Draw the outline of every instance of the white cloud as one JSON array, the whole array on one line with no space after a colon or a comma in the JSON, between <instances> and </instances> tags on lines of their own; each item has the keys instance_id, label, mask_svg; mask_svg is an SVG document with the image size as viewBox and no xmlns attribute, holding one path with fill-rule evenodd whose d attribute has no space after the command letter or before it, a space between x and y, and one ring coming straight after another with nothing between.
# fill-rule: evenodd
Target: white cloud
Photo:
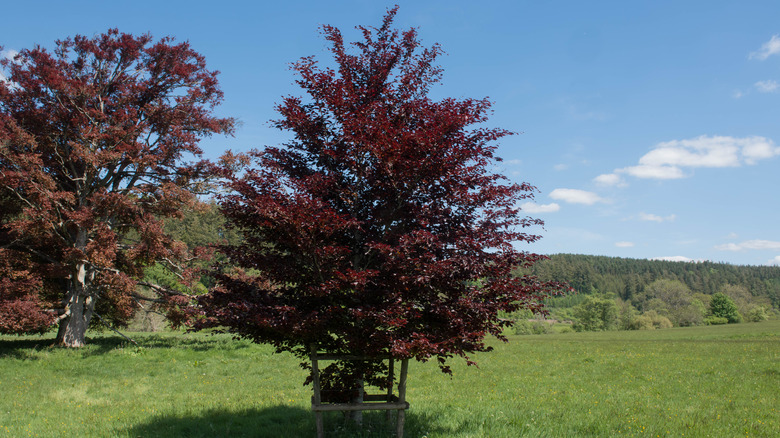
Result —
<instances>
[{"instance_id":1,"label":"white cloud","mask_svg":"<svg viewBox=\"0 0 780 438\"><path fill-rule=\"evenodd\" d=\"M771 259L766 263L767 265L780 266L780 255L778 256L776 256L772 259Z\"/></svg>"},{"instance_id":2,"label":"white cloud","mask_svg":"<svg viewBox=\"0 0 780 438\"><path fill-rule=\"evenodd\" d=\"M754 84L756 88L759 92L766 93L771 93L777 91L780 85L777 81L773 80L766 80L764 81L759 81Z\"/></svg>"},{"instance_id":3,"label":"white cloud","mask_svg":"<svg viewBox=\"0 0 780 438\"><path fill-rule=\"evenodd\" d=\"M565 164L557 164L553 166L556 171L560 171L567 170L569 167L569 165Z\"/></svg>"},{"instance_id":4,"label":"white cloud","mask_svg":"<svg viewBox=\"0 0 780 438\"><path fill-rule=\"evenodd\" d=\"M769 41L763 44L759 50L754 52L750 53L748 57L750 59L755 59L764 60L771 56L776 54L780 54L780 35L773 35Z\"/></svg>"},{"instance_id":5,"label":"white cloud","mask_svg":"<svg viewBox=\"0 0 780 438\"><path fill-rule=\"evenodd\" d=\"M545 213L556 212L560 210L560 206L556 203L544 204L537 204L533 202L526 202L520 206L521 210L528 213Z\"/></svg>"},{"instance_id":6,"label":"white cloud","mask_svg":"<svg viewBox=\"0 0 780 438\"><path fill-rule=\"evenodd\" d=\"M655 166L642 165L638 166L633 166L620 169L616 169L616 172L625 173L638 178L661 179L679 179L685 177L685 175L680 168L670 166Z\"/></svg>"},{"instance_id":7,"label":"white cloud","mask_svg":"<svg viewBox=\"0 0 780 438\"><path fill-rule=\"evenodd\" d=\"M738 156L739 146L746 140L717 136L713 137L701 136L693 139L677 140L659 143L656 148L640 158L639 164L647 166L673 166L696 167L726 167L739 165Z\"/></svg>"},{"instance_id":8,"label":"white cloud","mask_svg":"<svg viewBox=\"0 0 780 438\"><path fill-rule=\"evenodd\" d=\"M664 217L659 216L654 214L649 214L643 212L639 214L639 219L645 221L652 221L661 223L662 222L675 220L676 216L674 214Z\"/></svg>"},{"instance_id":9,"label":"white cloud","mask_svg":"<svg viewBox=\"0 0 780 438\"><path fill-rule=\"evenodd\" d=\"M736 90L732 93L732 97L736 99L739 99L745 96L745 93L740 90Z\"/></svg>"},{"instance_id":10,"label":"white cloud","mask_svg":"<svg viewBox=\"0 0 780 438\"><path fill-rule=\"evenodd\" d=\"M651 260L669 261L676 262L690 262L699 261L683 256L666 256L664 257L660 257L652 258Z\"/></svg>"},{"instance_id":11,"label":"white cloud","mask_svg":"<svg viewBox=\"0 0 780 438\"><path fill-rule=\"evenodd\" d=\"M549 196L553 199L571 203L590 205L592 205L598 202L601 202L605 201L595 193L576 189L559 188L552 191Z\"/></svg>"},{"instance_id":12,"label":"white cloud","mask_svg":"<svg viewBox=\"0 0 780 438\"><path fill-rule=\"evenodd\" d=\"M626 185L625 181L619 175L615 173L609 174L603 174L596 177L593 181L600 185L607 186L617 186L622 187Z\"/></svg>"},{"instance_id":13,"label":"white cloud","mask_svg":"<svg viewBox=\"0 0 780 438\"><path fill-rule=\"evenodd\" d=\"M737 244L731 243L716 246L715 249L720 250L732 251L755 250L780 250L780 242L776 241L762 240L749 240Z\"/></svg>"},{"instance_id":14,"label":"white cloud","mask_svg":"<svg viewBox=\"0 0 780 438\"><path fill-rule=\"evenodd\" d=\"M615 246L621 248L628 248L633 247L636 245L632 242L626 241L615 242Z\"/></svg>"},{"instance_id":15,"label":"white cloud","mask_svg":"<svg viewBox=\"0 0 780 438\"><path fill-rule=\"evenodd\" d=\"M504 163L511 165L518 165L522 164L522 160L518 159L513 159L509 160L505 160Z\"/></svg>"},{"instance_id":16,"label":"white cloud","mask_svg":"<svg viewBox=\"0 0 780 438\"><path fill-rule=\"evenodd\" d=\"M741 153L746 164L755 164L758 160L771 158L777 155L780 155L780 148L776 147L772 141L761 137L757 137L765 141L756 141L744 145Z\"/></svg>"},{"instance_id":17,"label":"white cloud","mask_svg":"<svg viewBox=\"0 0 780 438\"><path fill-rule=\"evenodd\" d=\"M774 142L770 139L758 136L739 138L727 136L700 136L692 139L676 140L659 143L649 152L640 158L638 165L616 169L614 173L624 173L639 178L664 179L676 179L685 177L684 168L695 168L699 167L712 168L738 167L744 164L754 165L758 160L765 159L780 155L780 147L775 146Z\"/></svg>"}]
</instances>

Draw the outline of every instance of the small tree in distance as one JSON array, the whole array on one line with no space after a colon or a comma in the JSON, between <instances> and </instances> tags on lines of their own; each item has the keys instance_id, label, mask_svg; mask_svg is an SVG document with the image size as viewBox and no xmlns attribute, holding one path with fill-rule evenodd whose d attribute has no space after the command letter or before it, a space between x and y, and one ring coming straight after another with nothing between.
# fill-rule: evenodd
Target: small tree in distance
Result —
<instances>
[{"instance_id":1,"label":"small tree in distance","mask_svg":"<svg viewBox=\"0 0 780 438\"><path fill-rule=\"evenodd\" d=\"M512 322L499 318L499 313L522 309L541 310L543 297L560 289L558 284L541 283L529 275L512 275L515 267L528 267L542 256L519 250L515 245L537 241L539 236L522 232L523 228L542 224L541 220L518 216L517 202L533 196L534 186L507 182L505 177L490 172L497 141L511 132L474 126L486 121L491 103L486 99L445 99L434 103L428 96L429 87L439 82L441 71L434 63L441 51L438 45L422 50L414 28L401 33L391 27L397 8L388 12L379 28L361 28L363 39L347 48L338 29L326 25L322 29L335 62L335 69L321 67L313 57L303 58L292 66L309 98L287 97L277 108L282 117L275 125L295 136L288 144L250 153L248 157L225 156L221 170L232 193L221 198L223 214L245 235L243 244L222 249L240 270L217 273L219 287L201 301L210 323L224 326L234 333L308 359L310 343L334 354L438 360L442 370L449 373L448 359L461 355L471 364L468 354L491 350L483 341L488 334L503 339L502 330ZM323 370L323 387L348 388L362 381L385 388L382 360L336 363ZM237 175L234 165L250 160L255 166Z\"/></svg>"},{"instance_id":2,"label":"small tree in distance","mask_svg":"<svg viewBox=\"0 0 780 438\"><path fill-rule=\"evenodd\" d=\"M722 292L718 292L712 296L710 304L710 312L712 317L726 319L728 323L737 323L742 322L742 316L738 311L738 309L731 297Z\"/></svg>"},{"instance_id":3,"label":"small tree in distance","mask_svg":"<svg viewBox=\"0 0 780 438\"><path fill-rule=\"evenodd\" d=\"M206 168L204 164L186 163L183 159L200 156L199 139L207 135L232 132L233 120L214 117L211 110L222 100L215 73L206 69L205 59L185 42L174 44L170 37L153 42L151 35L133 36L113 30L91 38L81 36L57 42L54 54L41 47L20 51L14 60L0 60L7 80L0 80L0 275L0 333L42 332L59 322L57 342L68 347L83 346L87 329L96 315L104 324L121 325L129 320L137 306L136 288L145 268L159 260L187 280L182 261L191 256L184 245L163 232L162 218L179 215L182 207L198 202L194 193ZM163 304L174 311L181 298L163 291Z\"/></svg>"},{"instance_id":4,"label":"small tree in distance","mask_svg":"<svg viewBox=\"0 0 780 438\"><path fill-rule=\"evenodd\" d=\"M619 316L619 310L616 301L608 296L596 296L590 295L585 297L585 301L574 308L574 313L576 321L573 327L576 331L599 331L614 330L618 328Z\"/></svg>"}]
</instances>

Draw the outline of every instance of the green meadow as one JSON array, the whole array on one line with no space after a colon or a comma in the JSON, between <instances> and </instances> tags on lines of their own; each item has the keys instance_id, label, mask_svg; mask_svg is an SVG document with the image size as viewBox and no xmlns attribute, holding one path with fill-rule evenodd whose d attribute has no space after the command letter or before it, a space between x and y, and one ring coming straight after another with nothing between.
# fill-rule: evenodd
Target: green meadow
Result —
<instances>
[{"instance_id":1,"label":"green meadow","mask_svg":"<svg viewBox=\"0 0 780 438\"><path fill-rule=\"evenodd\" d=\"M610 437L614 436L775 437L780 429L780 320L756 323L659 330L512 336L509 343L493 342L496 351L475 356L480 367L469 367L456 359L452 378L440 373L434 362L410 364L406 437ZM52 336L0 337L0 437L314 437L314 416L310 410L311 387L301 386L305 376L293 356L272 354L270 347L221 335L169 333L131 333L139 346L109 333L91 336L88 348L68 350L50 347ZM327 436L368 437L393 436L381 413L366 413L364 429L354 430L338 412L325 416Z\"/></svg>"}]
</instances>

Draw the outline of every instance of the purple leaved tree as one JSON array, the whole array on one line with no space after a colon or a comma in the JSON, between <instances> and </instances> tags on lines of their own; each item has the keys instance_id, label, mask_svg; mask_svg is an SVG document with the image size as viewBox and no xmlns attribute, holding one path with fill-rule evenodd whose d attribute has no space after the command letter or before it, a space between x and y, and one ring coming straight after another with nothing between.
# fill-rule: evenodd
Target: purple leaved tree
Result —
<instances>
[{"instance_id":1,"label":"purple leaved tree","mask_svg":"<svg viewBox=\"0 0 780 438\"><path fill-rule=\"evenodd\" d=\"M239 335L307 359L311 343L330 353L375 357L434 359L449 374L448 358L462 356L490 350L484 341L487 334L503 339L502 330L512 323L499 315L521 309L542 310L542 298L561 289L560 284L542 283L523 271L542 256L519 250L517 245L534 242L540 237L523 231L543 222L519 215L518 202L532 197L535 188L527 183L515 184L492 172L497 141L511 132L482 126L491 107L488 99L430 99L429 88L440 80L441 70L434 62L442 52L438 45L422 49L415 29L400 32L391 26L397 9L391 9L379 28L360 27L363 39L346 46L338 29L326 25L322 28L336 67L321 67L312 56L292 64L307 98L288 97L276 108L282 117L275 124L294 138L282 147L269 147L243 156L226 155L221 170L230 191L219 202L230 223L243 233L244 243L223 249L235 269L217 272L219 287L201 301L211 324L218 324ZM322 371L324 388L348 390L361 381L384 388L386 365L379 361L338 361ZM236 172L237 164L254 163L248 170Z\"/></svg>"}]
</instances>

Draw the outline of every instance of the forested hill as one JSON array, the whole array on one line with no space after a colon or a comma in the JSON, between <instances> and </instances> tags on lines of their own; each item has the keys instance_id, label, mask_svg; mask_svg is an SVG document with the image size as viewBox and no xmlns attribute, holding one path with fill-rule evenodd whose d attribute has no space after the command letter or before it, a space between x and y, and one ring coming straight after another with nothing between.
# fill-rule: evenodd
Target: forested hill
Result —
<instances>
[{"instance_id":1,"label":"forested hill","mask_svg":"<svg viewBox=\"0 0 780 438\"><path fill-rule=\"evenodd\" d=\"M582 294L601 293L612 293L626 300L631 300L635 295L642 294L646 286L659 279L677 280L687 285L693 293L701 293L712 295L728 285L745 287L756 297L763 296L769 298L776 309L780 304L780 266L741 266L710 262L677 262L641 259L629 259L613 257L566 254L551 255L549 260L540 261L532 268L534 273L543 280L567 281L573 289Z\"/></svg>"}]
</instances>

